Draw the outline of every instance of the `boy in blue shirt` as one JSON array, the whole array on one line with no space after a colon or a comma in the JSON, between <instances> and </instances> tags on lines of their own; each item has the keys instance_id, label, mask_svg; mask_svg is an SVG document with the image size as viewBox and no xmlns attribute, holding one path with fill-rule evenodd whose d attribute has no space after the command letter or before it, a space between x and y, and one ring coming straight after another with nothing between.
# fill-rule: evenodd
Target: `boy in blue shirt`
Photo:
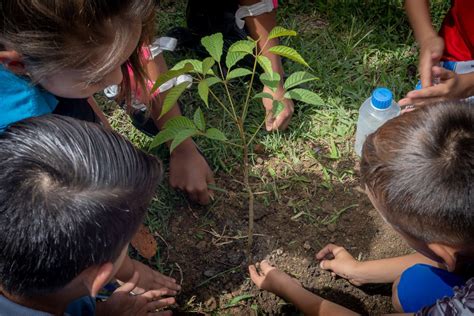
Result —
<instances>
[{"instance_id":1,"label":"boy in blue shirt","mask_svg":"<svg viewBox=\"0 0 474 316\"><path fill-rule=\"evenodd\" d=\"M160 161L140 151L122 137L95 124L60 116L50 115L27 120L13 125L0 135L0 315L160 315L169 313L157 313L158 309L174 303L174 298L162 298L166 295L176 295L175 291L166 288L144 292L139 295L131 295L140 277L137 272L105 302L96 304L94 298L100 289L114 277L126 256L129 243L141 223L162 173Z\"/></svg>"},{"instance_id":2,"label":"boy in blue shirt","mask_svg":"<svg viewBox=\"0 0 474 316\"><path fill-rule=\"evenodd\" d=\"M329 270L356 285L371 283L393 283L393 305L398 312L415 313L426 307L438 304L435 308L426 308L424 314L439 307L446 311L435 315L473 315L474 297L473 289L472 268L474 256L474 108L467 104L458 102L435 104L400 116L389 121L368 137L363 147L361 165L361 178L367 194L373 205L389 225L414 249L414 253L405 256L360 262L341 246L329 244L316 254L322 269ZM306 315L354 315L351 311L321 298L305 289L286 274L270 266L267 261L260 264L260 273L255 266L250 266L250 275L258 287L274 292L293 303ZM449 305L459 313L452 313L445 305ZM446 297L453 297L452 301L442 299ZM465 295L466 291L473 294Z\"/></svg>"}]
</instances>

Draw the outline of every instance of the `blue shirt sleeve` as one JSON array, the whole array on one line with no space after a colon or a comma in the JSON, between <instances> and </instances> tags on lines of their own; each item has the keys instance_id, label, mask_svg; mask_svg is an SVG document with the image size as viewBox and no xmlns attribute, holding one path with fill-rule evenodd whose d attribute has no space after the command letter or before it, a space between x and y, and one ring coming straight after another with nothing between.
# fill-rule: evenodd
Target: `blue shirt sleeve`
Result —
<instances>
[{"instance_id":1,"label":"blue shirt sleeve","mask_svg":"<svg viewBox=\"0 0 474 316\"><path fill-rule=\"evenodd\" d=\"M52 113L56 107L58 103L57 99L50 93L39 88L26 79L16 75L0 66L0 133L4 131L8 126L24 119L40 116Z\"/></svg>"}]
</instances>

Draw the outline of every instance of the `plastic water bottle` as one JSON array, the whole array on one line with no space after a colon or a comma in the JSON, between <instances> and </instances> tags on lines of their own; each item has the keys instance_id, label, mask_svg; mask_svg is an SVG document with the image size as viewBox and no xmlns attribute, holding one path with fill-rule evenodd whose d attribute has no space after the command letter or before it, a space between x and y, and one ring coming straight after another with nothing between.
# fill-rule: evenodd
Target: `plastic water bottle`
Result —
<instances>
[{"instance_id":1,"label":"plastic water bottle","mask_svg":"<svg viewBox=\"0 0 474 316\"><path fill-rule=\"evenodd\" d=\"M377 88L373 91L371 96L363 103L359 111L359 116L357 126L355 146L355 151L357 155L361 156L362 148L367 136L375 131L387 121L399 115L401 110L399 105L393 100L393 95L389 89L381 87L382 88Z\"/></svg>"}]
</instances>

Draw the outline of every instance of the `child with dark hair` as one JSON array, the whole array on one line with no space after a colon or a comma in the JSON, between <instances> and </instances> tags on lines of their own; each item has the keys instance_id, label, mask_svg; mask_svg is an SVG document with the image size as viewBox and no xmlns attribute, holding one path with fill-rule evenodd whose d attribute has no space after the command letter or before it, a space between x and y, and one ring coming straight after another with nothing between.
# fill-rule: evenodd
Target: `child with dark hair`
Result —
<instances>
[{"instance_id":1,"label":"child with dark hair","mask_svg":"<svg viewBox=\"0 0 474 316\"><path fill-rule=\"evenodd\" d=\"M0 4L0 55L0 132L9 125L22 119L52 113L69 116L79 119L109 125L105 116L91 96L111 85L121 85L117 102L127 104L127 113L134 114L132 100L141 90L140 101L148 106L146 113L159 130L171 118L182 114L176 105L160 119L163 95L151 96L149 92L153 81L157 79L156 67L162 70L166 67L153 61L146 53L146 47L152 43L155 26L155 5L153 0L41 0L37 1L21 0L2 0ZM174 187L185 191L191 199L202 204L208 204L213 191L208 189L208 183L214 183L212 171L192 140L188 139L175 149L170 157L170 184Z\"/></svg>"},{"instance_id":2,"label":"child with dark hair","mask_svg":"<svg viewBox=\"0 0 474 316\"><path fill-rule=\"evenodd\" d=\"M97 125L59 116L43 116L12 125L6 132L0 135L0 315L95 315L95 297L100 289L115 276L125 260L129 243L142 221L157 184L162 176L161 163L155 158L144 153L120 136ZM130 294L137 284L140 276L136 273L106 301L97 305L97 315L158 315L157 309L174 303L174 298L163 298L164 295L175 295L175 291L168 289L151 290L136 296Z\"/></svg>"},{"instance_id":3,"label":"child with dark hair","mask_svg":"<svg viewBox=\"0 0 474 316\"><path fill-rule=\"evenodd\" d=\"M369 198L382 217L401 235L416 252L410 255L394 258L362 262L355 259L344 248L330 244L323 248L316 256L322 269L329 270L356 285L371 283L393 283L393 305L398 312L412 313L427 308L421 312L428 314L438 310L438 315L472 315L474 311L474 279L469 280L469 265L474 262L474 109L469 105L462 103L441 103L410 112L389 121L374 133L368 136L363 148L361 166L361 177ZM307 315L343 315L352 313L305 290L287 275L270 266L267 262L262 262L260 274L254 265L250 267L250 275L259 288L270 290L292 302Z\"/></svg>"}]
</instances>

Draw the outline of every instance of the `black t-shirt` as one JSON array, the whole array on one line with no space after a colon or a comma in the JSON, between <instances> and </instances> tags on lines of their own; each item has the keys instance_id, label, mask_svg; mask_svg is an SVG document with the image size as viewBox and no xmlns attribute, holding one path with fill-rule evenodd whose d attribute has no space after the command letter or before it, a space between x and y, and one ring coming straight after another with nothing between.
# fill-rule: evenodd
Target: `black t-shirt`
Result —
<instances>
[{"instance_id":1,"label":"black t-shirt","mask_svg":"<svg viewBox=\"0 0 474 316\"><path fill-rule=\"evenodd\" d=\"M94 111L90 105L87 99L71 99L56 97L59 102L56 108L53 113L60 115L67 116L81 120L100 124L101 122L99 118Z\"/></svg>"}]
</instances>

